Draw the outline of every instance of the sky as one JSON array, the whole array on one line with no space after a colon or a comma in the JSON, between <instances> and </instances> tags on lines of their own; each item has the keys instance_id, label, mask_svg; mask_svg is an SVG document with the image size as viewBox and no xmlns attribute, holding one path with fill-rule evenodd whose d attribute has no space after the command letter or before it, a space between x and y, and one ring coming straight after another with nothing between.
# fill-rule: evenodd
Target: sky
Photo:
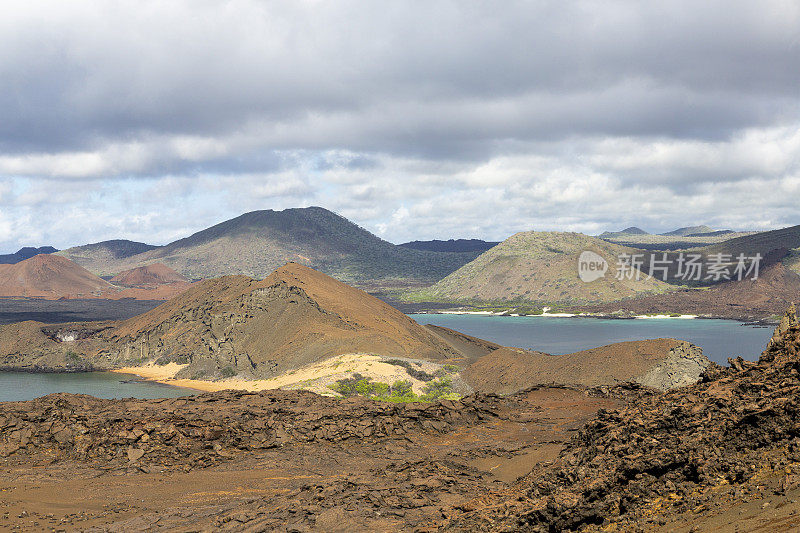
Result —
<instances>
[{"instance_id":1,"label":"sky","mask_svg":"<svg viewBox=\"0 0 800 533\"><path fill-rule=\"evenodd\" d=\"M502 239L523 230L564 230L594 234L635 225L654 233L701 223L720 229L771 229L800 223L800 3L793 0L735 1L448 1L199 0L29 1L4 4L0 25L0 254L28 245L66 247L118 237L162 245L247 211L318 205L332 210L392 242L438 238Z\"/></svg>"}]
</instances>

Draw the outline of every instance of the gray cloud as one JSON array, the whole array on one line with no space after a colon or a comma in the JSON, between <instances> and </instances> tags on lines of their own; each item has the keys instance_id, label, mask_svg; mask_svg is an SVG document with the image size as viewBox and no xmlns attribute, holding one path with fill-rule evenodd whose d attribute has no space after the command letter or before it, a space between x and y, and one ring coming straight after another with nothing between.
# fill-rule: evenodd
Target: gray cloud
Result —
<instances>
[{"instance_id":1,"label":"gray cloud","mask_svg":"<svg viewBox=\"0 0 800 533\"><path fill-rule=\"evenodd\" d=\"M601 230L633 223L663 230L686 221L766 228L795 221L785 198L797 198L800 109L800 6L778 0L759 2L506 2L501 5L477 1L363 2L216 0L161 2L124 0L120 2L24 2L5 9L0 25L0 245L8 247L40 238L61 246L123 235L162 241L252 208L323 204L394 240L469 235L498 239L525 228ZM39 222L49 221L50 229L36 229Z\"/></svg>"}]
</instances>

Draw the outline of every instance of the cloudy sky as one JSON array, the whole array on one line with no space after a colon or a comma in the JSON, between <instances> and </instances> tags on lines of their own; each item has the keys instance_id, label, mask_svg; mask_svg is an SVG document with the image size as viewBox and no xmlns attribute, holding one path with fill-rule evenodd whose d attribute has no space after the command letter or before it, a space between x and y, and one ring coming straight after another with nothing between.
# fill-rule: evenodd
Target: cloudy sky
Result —
<instances>
[{"instance_id":1,"label":"cloudy sky","mask_svg":"<svg viewBox=\"0 0 800 533\"><path fill-rule=\"evenodd\" d=\"M0 22L0 254L25 245L67 246L121 237L162 244L249 210L317 205L329 208L393 242L429 238L474 237L500 240L519 230L552 229L597 233L634 224L655 232L703 222L718 228L757 229L800 224L800 4L793 0L670 2L467 1L178 0L30 1L5 4Z\"/></svg>"}]
</instances>

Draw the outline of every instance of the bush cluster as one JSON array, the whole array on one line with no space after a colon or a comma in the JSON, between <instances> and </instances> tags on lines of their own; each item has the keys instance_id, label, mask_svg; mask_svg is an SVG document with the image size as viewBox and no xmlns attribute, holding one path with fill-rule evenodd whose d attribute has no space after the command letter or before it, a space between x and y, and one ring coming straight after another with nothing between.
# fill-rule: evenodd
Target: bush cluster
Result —
<instances>
[{"instance_id":1,"label":"bush cluster","mask_svg":"<svg viewBox=\"0 0 800 533\"><path fill-rule=\"evenodd\" d=\"M345 397L361 396L383 401L398 402L430 402L440 399L457 399L458 395L452 393L452 379L448 376L433 378L424 386L422 396L413 392L412 383L406 380L398 380L391 385L379 382L375 382L370 378L354 372L350 377L341 379L330 385L330 389Z\"/></svg>"}]
</instances>

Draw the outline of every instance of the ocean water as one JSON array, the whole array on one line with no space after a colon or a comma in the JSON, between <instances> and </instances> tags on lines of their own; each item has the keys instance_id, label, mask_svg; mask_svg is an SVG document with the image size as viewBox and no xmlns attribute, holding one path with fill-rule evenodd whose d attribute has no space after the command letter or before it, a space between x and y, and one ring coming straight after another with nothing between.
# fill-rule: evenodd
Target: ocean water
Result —
<instances>
[{"instance_id":1,"label":"ocean water","mask_svg":"<svg viewBox=\"0 0 800 533\"><path fill-rule=\"evenodd\" d=\"M136 376L107 372L69 373L43 373L39 374L16 372L0 372L0 401L13 401L28 400L56 392L65 392L86 394L105 399L124 398L156 398L177 397L197 394L195 390L170 386L152 382L136 381Z\"/></svg>"},{"instance_id":2,"label":"ocean water","mask_svg":"<svg viewBox=\"0 0 800 533\"><path fill-rule=\"evenodd\" d=\"M412 318L423 324L429 323L450 328L504 345L540 351L553 354L564 354L617 342L668 337L686 340L701 347L708 358L723 365L729 357L741 356L750 360L756 360L772 334L772 328L748 326L736 321L700 319L686 320L673 319L657 320L618 320L583 318L532 317L508 317L477 315L434 314L411 314ZM66 392L86 394L101 398L151 398L176 397L197 394L194 390L135 380L133 376L106 372L63 374L40 374L0 372L0 401L27 400L57 392Z\"/></svg>"},{"instance_id":3,"label":"ocean water","mask_svg":"<svg viewBox=\"0 0 800 533\"><path fill-rule=\"evenodd\" d=\"M412 314L411 317L421 324L432 324L450 328L464 333L507 346L535 350L557 355L565 354L618 342L659 338L674 338L688 341L701 347L708 358L720 364L726 364L729 357L741 356L748 360L756 360L765 347L773 331L773 327L758 327L731 320L703 319L633 319L629 320L555 317L524 317L442 314Z\"/></svg>"}]
</instances>

